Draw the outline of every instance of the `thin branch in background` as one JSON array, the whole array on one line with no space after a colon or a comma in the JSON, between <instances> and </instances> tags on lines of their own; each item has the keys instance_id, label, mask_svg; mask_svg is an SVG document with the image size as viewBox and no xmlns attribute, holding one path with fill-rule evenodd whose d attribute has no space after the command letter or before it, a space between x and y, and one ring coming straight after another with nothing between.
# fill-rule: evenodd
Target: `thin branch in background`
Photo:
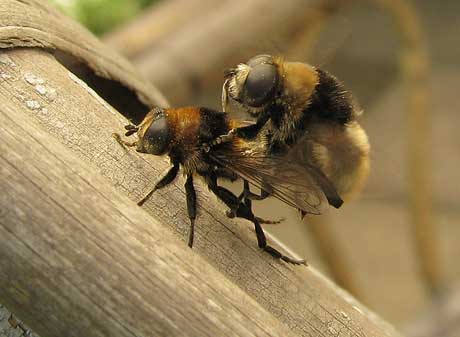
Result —
<instances>
[{"instance_id":1,"label":"thin branch in background","mask_svg":"<svg viewBox=\"0 0 460 337\"><path fill-rule=\"evenodd\" d=\"M429 112L430 94L428 81L429 71L429 61L420 20L414 5L411 0L374 0L381 6L387 10L394 19L400 34L401 42L400 62L404 79L408 87L407 128L408 147L409 191L410 210L413 221L414 244L418 255L419 267L423 280L432 295L436 295L443 289L444 279L440 264L438 237L433 217L433 203L431 179L432 175L430 163L432 156L430 152L431 146L431 127L432 123Z\"/></svg>"},{"instance_id":2,"label":"thin branch in background","mask_svg":"<svg viewBox=\"0 0 460 337\"><path fill-rule=\"evenodd\" d=\"M339 241L336 234L332 230L330 223L325 216L317 217L308 217L308 228L316 248L327 267L334 281L340 286L345 289L361 302L366 303L363 292L357 284L352 273L353 270L347 260Z\"/></svg>"},{"instance_id":3,"label":"thin branch in background","mask_svg":"<svg viewBox=\"0 0 460 337\"><path fill-rule=\"evenodd\" d=\"M321 33L324 28L327 24L329 19L343 9L348 5L352 4L353 0L337 0L335 1L326 1L320 5L315 9L310 10L306 19L310 23L304 29L300 31L291 38L289 45L289 47L286 52L290 59L295 60L310 59L312 55Z\"/></svg>"}]
</instances>

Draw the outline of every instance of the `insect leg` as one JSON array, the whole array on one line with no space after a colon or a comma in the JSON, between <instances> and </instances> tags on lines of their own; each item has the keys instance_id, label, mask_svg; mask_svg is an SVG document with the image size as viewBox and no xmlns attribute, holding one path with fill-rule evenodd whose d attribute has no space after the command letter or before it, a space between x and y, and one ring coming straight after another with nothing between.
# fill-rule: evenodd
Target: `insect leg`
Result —
<instances>
[{"instance_id":1,"label":"insect leg","mask_svg":"<svg viewBox=\"0 0 460 337\"><path fill-rule=\"evenodd\" d=\"M242 202L236 197L237 196L227 189L217 184L217 178L215 174L213 174L208 176L208 188L222 201L232 210L237 209L239 205Z\"/></svg>"},{"instance_id":2,"label":"insect leg","mask_svg":"<svg viewBox=\"0 0 460 337\"><path fill-rule=\"evenodd\" d=\"M231 169L223 168L216 168L214 171L214 172L217 178L218 177L228 180L232 182L236 181L238 179L238 175L233 171L229 170Z\"/></svg>"},{"instance_id":3,"label":"insect leg","mask_svg":"<svg viewBox=\"0 0 460 337\"><path fill-rule=\"evenodd\" d=\"M248 220L254 223L259 247L267 252L275 258L280 259L288 263L299 265L302 264L306 264L305 260L300 260L291 258L284 255L274 248L268 245L267 244L265 235L258 217L254 216L252 209L252 205L251 200L247 199L243 202L233 193L225 188L217 185L217 178L214 176L210 176L208 186L213 193L226 204L229 208L233 208L237 205L235 213L235 216Z\"/></svg>"},{"instance_id":4,"label":"insect leg","mask_svg":"<svg viewBox=\"0 0 460 337\"><path fill-rule=\"evenodd\" d=\"M306 261L302 259L295 259L284 255L279 252L279 251L272 247L267 244L265 235L263 230L260 224L257 220L258 219L254 219L253 221L255 228L258 244L259 247L268 253L273 257L277 259L280 259L288 263L294 264L297 265L302 265L300 264L306 265Z\"/></svg>"},{"instance_id":5,"label":"insect leg","mask_svg":"<svg viewBox=\"0 0 460 337\"><path fill-rule=\"evenodd\" d=\"M243 191L238 197L238 202L241 203L243 199L256 200L262 200L270 196L270 193L269 193L262 189L261 191L261 195L259 195L255 194L250 191L249 182L246 180L244 180L244 187ZM255 216L255 217L260 224L278 224L285 220L284 218L281 218L277 220L271 220L265 219ZM227 214L227 216L231 218L235 217L237 209L235 208L230 210ZM251 204L251 208L252 206L252 202Z\"/></svg>"},{"instance_id":6,"label":"insect leg","mask_svg":"<svg viewBox=\"0 0 460 337\"><path fill-rule=\"evenodd\" d=\"M270 113L267 112L261 115L258 119L256 123L250 125L232 129L226 134L221 135L217 137L209 143L205 143L202 145L202 149L205 153L209 152L211 147L218 145L218 144L231 142L235 136L241 138L249 140L256 138L262 128L267 122L270 118Z\"/></svg>"},{"instance_id":7,"label":"insect leg","mask_svg":"<svg viewBox=\"0 0 460 337\"><path fill-rule=\"evenodd\" d=\"M125 134L125 136L129 136L137 132L139 128L137 126L133 125L129 124L131 125L125 125L124 128L128 131Z\"/></svg>"},{"instance_id":8,"label":"insect leg","mask_svg":"<svg viewBox=\"0 0 460 337\"><path fill-rule=\"evenodd\" d=\"M193 183L193 176L188 174L187 179L185 185L187 205L188 215L190 219L190 229L188 242L188 246L191 247L193 246L194 234L194 228L196 216L196 194Z\"/></svg>"},{"instance_id":9,"label":"insect leg","mask_svg":"<svg viewBox=\"0 0 460 337\"><path fill-rule=\"evenodd\" d=\"M263 200L270 196L271 194L262 188L261 191L260 195L254 193L250 191L250 189L248 181L244 180L244 189L243 191L245 199L256 200Z\"/></svg>"},{"instance_id":10,"label":"insect leg","mask_svg":"<svg viewBox=\"0 0 460 337\"><path fill-rule=\"evenodd\" d=\"M137 146L137 141L131 142L126 141L120 138L122 137L117 133L113 133L112 136L118 143L122 146L132 147Z\"/></svg>"},{"instance_id":11,"label":"insect leg","mask_svg":"<svg viewBox=\"0 0 460 337\"><path fill-rule=\"evenodd\" d=\"M252 216L253 216L252 209L246 210L247 206L242 203L245 196L246 191L244 190L238 197L230 191L223 187L217 185L217 180L214 176L212 183L209 183L208 186L213 193L227 205L230 209L225 213L229 218L233 218L236 216L244 218L252 222ZM254 216L260 224L278 224L284 221L284 217L278 220L269 220ZM219 171L216 171L217 176L227 178L227 175L220 175ZM245 188L249 189L249 184L245 180ZM241 206L243 209L238 210ZM237 215L238 212L241 215ZM247 218L247 216L251 217L251 218Z\"/></svg>"},{"instance_id":12,"label":"insect leg","mask_svg":"<svg viewBox=\"0 0 460 337\"><path fill-rule=\"evenodd\" d=\"M244 191L237 197L234 193L223 187L217 184L217 175L213 175L208 177L208 186L211 191L221 200L225 203L230 210L226 213L228 217L232 218L237 217L243 218L248 220L252 222L254 218L258 220L262 220L263 223L271 223L269 224L279 223L276 221L271 221L262 219L254 216L251 208L248 208L247 204L242 202L244 195Z\"/></svg>"},{"instance_id":13,"label":"insect leg","mask_svg":"<svg viewBox=\"0 0 460 337\"><path fill-rule=\"evenodd\" d=\"M267 122L270 118L270 112L268 111L264 111L258 118L255 124L253 124L246 126L241 127L231 130L230 132L240 138L247 139L254 139L259 133L259 132L262 128Z\"/></svg>"},{"instance_id":14,"label":"insect leg","mask_svg":"<svg viewBox=\"0 0 460 337\"><path fill-rule=\"evenodd\" d=\"M155 191L164 187L171 183L176 177L179 170L179 163L173 163L173 165L166 174L164 177L159 180L151 191L144 196L141 200L137 202L137 205L141 206L146 202L144 201L148 200Z\"/></svg>"},{"instance_id":15,"label":"insect leg","mask_svg":"<svg viewBox=\"0 0 460 337\"><path fill-rule=\"evenodd\" d=\"M273 225L279 224L285 220L285 218L280 218L277 220L272 220L261 218L257 216L255 216L255 217L260 224L264 224Z\"/></svg>"}]
</instances>

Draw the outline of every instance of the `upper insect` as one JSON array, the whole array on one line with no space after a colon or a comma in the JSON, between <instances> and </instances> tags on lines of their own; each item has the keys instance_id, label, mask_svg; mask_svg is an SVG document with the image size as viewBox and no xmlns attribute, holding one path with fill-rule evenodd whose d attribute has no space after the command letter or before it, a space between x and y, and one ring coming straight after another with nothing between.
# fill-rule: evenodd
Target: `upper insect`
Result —
<instances>
[{"instance_id":1,"label":"upper insect","mask_svg":"<svg viewBox=\"0 0 460 337\"><path fill-rule=\"evenodd\" d=\"M366 134L359 124L358 119L360 112L357 108L351 95L337 78L325 71L302 62L289 62L280 57L275 57L268 55L258 55L226 72L222 95L223 110L228 111L237 106L256 118L256 122L252 125L236 128L211 143L224 143L236 137L248 140L263 140L266 145L264 149L268 157L280 157L287 161L294 161L305 168L312 167L322 172L333 185L341 198L347 199L361 189L369 168L369 146ZM334 199L328 199L331 205L338 207L342 203Z\"/></svg>"}]
</instances>

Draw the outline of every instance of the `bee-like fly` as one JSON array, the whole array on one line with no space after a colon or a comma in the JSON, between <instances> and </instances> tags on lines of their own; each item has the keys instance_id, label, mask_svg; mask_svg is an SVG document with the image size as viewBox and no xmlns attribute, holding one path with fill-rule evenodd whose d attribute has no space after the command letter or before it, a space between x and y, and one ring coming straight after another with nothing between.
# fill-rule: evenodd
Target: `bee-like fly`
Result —
<instances>
[{"instance_id":1,"label":"bee-like fly","mask_svg":"<svg viewBox=\"0 0 460 337\"><path fill-rule=\"evenodd\" d=\"M339 196L347 201L361 189L369 172L369 144L366 134L358 122L359 111L355 108L351 95L335 77L324 71L304 63L294 62L286 62L282 59L268 55L260 55L227 71L222 94L223 111L227 111L231 103L242 108L252 116L258 118L254 124L235 129L211 142L211 146L229 141L235 136L263 144L264 148L261 152L268 157L276 157L303 167L311 173L311 166L323 173L332 184ZM269 183L266 188L262 186L261 196L247 192L248 198L261 199L271 194ZM329 203L337 208L341 205L341 200L329 199ZM310 212L299 207L303 215Z\"/></svg>"},{"instance_id":2,"label":"bee-like fly","mask_svg":"<svg viewBox=\"0 0 460 337\"><path fill-rule=\"evenodd\" d=\"M130 125L126 126L126 137L137 132L138 140L131 143L122 140L118 134L113 135L122 144L135 147L138 152L156 155L168 155L172 165L166 175L157 182L153 190L137 204L142 205L155 191L168 185L175 179L181 165L186 179L185 187L188 213L191 222L188 244L192 248L197 205L193 179L197 175L203 178L212 192L232 210L232 215L254 222L258 246L274 257L295 264L304 264L305 260L298 260L286 256L267 244L261 224L265 221L253 215L250 198L244 198L245 194L238 196L218 184L218 178L234 180L240 177L245 179L245 190L249 189L248 180L260 188L269 189L272 195L289 204L310 213L321 213L328 204L328 200L340 200L333 186L321 171L312 166L308 167L300 166L294 162L287 162L280 157L267 155L265 142L249 141L236 137L229 141L209 147L208 145L219 136L227 134L230 130L248 125L245 122L229 118L226 113L198 107L189 107L185 108L169 109L153 108L138 126Z\"/></svg>"}]
</instances>

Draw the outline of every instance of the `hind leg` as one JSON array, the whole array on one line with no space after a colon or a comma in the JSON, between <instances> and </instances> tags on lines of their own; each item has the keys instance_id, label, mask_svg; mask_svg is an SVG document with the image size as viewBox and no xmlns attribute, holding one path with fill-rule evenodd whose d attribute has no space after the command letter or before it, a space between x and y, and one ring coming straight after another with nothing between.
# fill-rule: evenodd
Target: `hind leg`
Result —
<instances>
[{"instance_id":1,"label":"hind leg","mask_svg":"<svg viewBox=\"0 0 460 337\"><path fill-rule=\"evenodd\" d=\"M254 200L262 200L266 198L271 194L262 189L261 191L261 195L254 194L250 190L249 182L246 180L244 180L244 187L242 193L238 197L238 203L235 207L230 209L226 214L229 218L234 218L236 215L237 208L240 203L247 199ZM283 217L277 220L272 220L264 219L259 217L255 217L260 224L278 224L285 220Z\"/></svg>"},{"instance_id":2,"label":"hind leg","mask_svg":"<svg viewBox=\"0 0 460 337\"><path fill-rule=\"evenodd\" d=\"M284 255L274 248L268 245L266 239L265 235L258 217L253 215L251 200L247 199L242 202L237 196L227 189L217 184L217 179L215 176L208 179L208 186L213 193L227 205L230 209L236 209L235 216L251 221L254 224L259 248L263 249L273 257L295 265L306 264L305 260L301 259L295 259Z\"/></svg>"}]
</instances>

